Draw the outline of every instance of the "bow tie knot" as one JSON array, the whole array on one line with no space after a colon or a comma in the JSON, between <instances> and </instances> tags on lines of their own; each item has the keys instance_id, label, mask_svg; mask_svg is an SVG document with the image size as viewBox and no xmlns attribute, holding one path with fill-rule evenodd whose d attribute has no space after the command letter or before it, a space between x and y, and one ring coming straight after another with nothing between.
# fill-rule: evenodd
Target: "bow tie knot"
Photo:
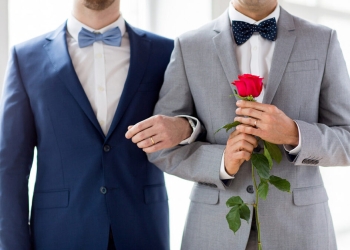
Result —
<instances>
[{"instance_id":1,"label":"bow tie knot","mask_svg":"<svg viewBox=\"0 0 350 250\"><path fill-rule=\"evenodd\" d=\"M83 48L89 46L95 42L97 41L101 41L106 44L108 45L115 46L119 47L121 45L121 41L122 37L119 27L115 27L115 28L109 30L104 33L101 33L91 32L84 28L82 28L78 35L78 43L80 48Z\"/></svg>"},{"instance_id":2,"label":"bow tie knot","mask_svg":"<svg viewBox=\"0 0 350 250\"><path fill-rule=\"evenodd\" d=\"M237 44L237 45L241 45L245 43L252 36L254 32L259 32L260 35L264 38L271 41L275 41L277 37L277 26L275 17L262 22L258 25L246 23L247 22L237 21L232 21L232 29L235 40Z\"/></svg>"}]
</instances>

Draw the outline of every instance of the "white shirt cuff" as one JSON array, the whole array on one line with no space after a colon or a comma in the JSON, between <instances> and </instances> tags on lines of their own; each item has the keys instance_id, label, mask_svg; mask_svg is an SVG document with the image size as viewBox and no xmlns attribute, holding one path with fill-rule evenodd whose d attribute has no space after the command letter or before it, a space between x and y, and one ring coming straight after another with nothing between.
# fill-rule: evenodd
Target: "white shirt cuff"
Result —
<instances>
[{"instance_id":1,"label":"white shirt cuff","mask_svg":"<svg viewBox=\"0 0 350 250\"><path fill-rule=\"evenodd\" d=\"M297 123L296 124L298 129L299 139L298 145L295 147L294 147L290 145L283 145L285 150L290 154L295 155L297 155L301 150L301 138L300 129Z\"/></svg>"},{"instance_id":2,"label":"white shirt cuff","mask_svg":"<svg viewBox=\"0 0 350 250\"><path fill-rule=\"evenodd\" d=\"M183 145L190 144L196 140L198 136L201 132L201 125L199 120L191 116L183 115L179 115L175 117L181 117L189 119L191 119L196 122L195 123L196 125L194 129L193 127L193 131L190 137L180 142L180 145Z\"/></svg>"},{"instance_id":3,"label":"white shirt cuff","mask_svg":"<svg viewBox=\"0 0 350 250\"><path fill-rule=\"evenodd\" d=\"M220 171L220 179L223 180L233 179L235 178L234 175L230 175L226 172L225 167L224 160L224 156L225 150L222 156Z\"/></svg>"}]
</instances>

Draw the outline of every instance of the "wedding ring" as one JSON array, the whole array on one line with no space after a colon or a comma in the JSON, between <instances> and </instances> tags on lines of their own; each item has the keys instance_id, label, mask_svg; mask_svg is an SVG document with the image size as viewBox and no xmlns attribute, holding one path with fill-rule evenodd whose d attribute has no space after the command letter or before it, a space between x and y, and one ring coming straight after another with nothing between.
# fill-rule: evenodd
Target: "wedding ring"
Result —
<instances>
[{"instance_id":1,"label":"wedding ring","mask_svg":"<svg viewBox=\"0 0 350 250\"><path fill-rule=\"evenodd\" d=\"M150 139L152 143L153 146L155 143L152 136L151 138L150 136Z\"/></svg>"},{"instance_id":2,"label":"wedding ring","mask_svg":"<svg viewBox=\"0 0 350 250\"><path fill-rule=\"evenodd\" d=\"M254 126L254 128L257 128L257 121L259 120L255 119Z\"/></svg>"}]
</instances>

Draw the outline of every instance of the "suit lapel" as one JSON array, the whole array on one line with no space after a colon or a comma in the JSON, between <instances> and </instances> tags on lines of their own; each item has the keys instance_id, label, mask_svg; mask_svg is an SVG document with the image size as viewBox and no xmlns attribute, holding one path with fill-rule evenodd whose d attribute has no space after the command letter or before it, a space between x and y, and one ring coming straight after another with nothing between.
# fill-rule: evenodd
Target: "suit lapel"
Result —
<instances>
[{"instance_id":1,"label":"suit lapel","mask_svg":"<svg viewBox=\"0 0 350 250\"><path fill-rule=\"evenodd\" d=\"M263 103L271 104L282 78L287 65L295 42L296 36L294 31L295 29L293 18L292 16L281 8L281 11L277 26L278 28L278 34L274 51L271 67L269 75L269 79L267 84L265 93Z\"/></svg>"},{"instance_id":2,"label":"suit lapel","mask_svg":"<svg viewBox=\"0 0 350 250\"><path fill-rule=\"evenodd\" d=\"M238 75L240 74L238 65L236 55L235 49L237 45L234 41L229 18L227 11L218 18L214 28L214 31L218 33L217 35L213 37L213 42L221 64L224 71L229 84L234 93L235 87L231 83L236 79L238 79Z\"/></svg>"},{"instance_id":3,"label":"suit lapel","mask_svg":"<svg viewBox=\"0 0 350 250\"><path fill-rule=\"evenodd\" d=\"M130 43L130 65L127 78L125 84L118 107L115 114L110 128L106 137L106 141L109 138L117 126L124 114L128 106L132 100L141 82L148 64L149 57L151 53L151 41L145 38L145 33L139 30L133 28L126 23L127 30L129 35Z\"/></svg>"},{"instance_id":4,"label":"suit lapel","mask_svg":"<svg viewBox=\"0 0 350 250\"><path fill-rule=\"evenodd\" d=\"M91 105L77 76L72 63L68 50L66 36L66 23L61 26L54 32L49 35L46 39L49 41L44 47L47 52L55 70L58 76L68 89L77 102L80 107L102 136L104 137L104 135L93 111Z\"/></svg>"}]
</instances>

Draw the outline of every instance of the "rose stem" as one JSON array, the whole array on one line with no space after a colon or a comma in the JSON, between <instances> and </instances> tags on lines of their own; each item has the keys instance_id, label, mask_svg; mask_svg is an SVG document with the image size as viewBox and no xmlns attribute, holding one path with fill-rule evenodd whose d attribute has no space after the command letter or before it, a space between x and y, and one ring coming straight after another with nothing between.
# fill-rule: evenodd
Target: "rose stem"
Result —
<instances>
[{"instance_id":1,"label":"rose stem","mask_svg":"<svg viewBox=\"0 0 350 250\"><path fill-rule=\"evenodd\" d=\"M256 197L256 201L254 205L255 210L256 224L258 232L258 249L261 250L262 250L262 246L260 236L260 225L258 209L259 201L258 189L255 176L254 167L252 163L252 177L254 185Z\"/></svg>"}]
</instances>

